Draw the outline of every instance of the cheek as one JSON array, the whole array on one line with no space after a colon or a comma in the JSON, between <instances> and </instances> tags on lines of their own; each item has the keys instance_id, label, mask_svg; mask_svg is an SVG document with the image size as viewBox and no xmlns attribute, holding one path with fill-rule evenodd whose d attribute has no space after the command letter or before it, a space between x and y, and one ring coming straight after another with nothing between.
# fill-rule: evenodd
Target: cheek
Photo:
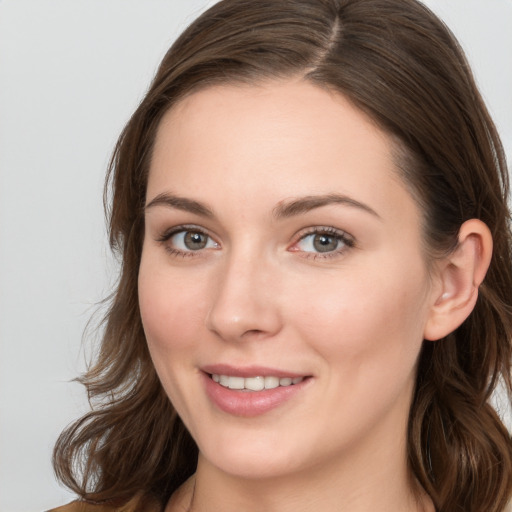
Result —
<instances>
[{"instance_id":1,"label":"cheek","mask_svg":"<svg viewBox=\"0 0 512 512\"><path fill-rule=\"evenodd\" d=\"M199 330L204 323L202 308L204 301L204 291L195 283L186 282L178 276L170 274L168 270L159 271L158 266L143 258L139 272L138 286L139 290L139 304L144 331L152 361L163 387L174 406L184 420L191 416L187 404L194 402L193 397L188 396L192 391L182 384L195 374L190 355L198 351L201 338Z\"/></svg>"},{"instance_id":2,"label":"cheek","mask_svg":"<svg viewBox=\"0 0 512 512\"><path fill-rule=\"evenodd\" d=\"M173 276L168 272L157 272L157 266L145 262L143 257L139 273L139 303L144 329L150 350L154 354L164 355L168 353L173 353L189 348L193 340L198 340L197 331L200 326L204 325L205 295L204 291L199 284L201 280L199 279L192 283L177 276Z\"/></svg>"},{"instance_id":3,"label":"cheek","mask_svg":"<svg viewBox=\"0 0 512 512\"><path fill-rule=\"evenodd\" d=\"M380 361L406 361L408 365L414 362L422 342L423 325L425 320L426 280L423 268L409 269L406 273L396 265L392 272L383 273L366 268L364 274L354 271L349 274L340 272L339 278L328 279L323 287L321 281L309 286L311 293L294 301L293 314L301 323L300 329L305 333L313 346L328 359L354 368L363 365L378 365Z\"/></svg>"},{"instance_id":4,"label":"cheek","mask_svg":"<svg viewBox=\"0 0 512 512\"><path fill-rule=\"evenodd\" d=\"M294 314L296 319L301 319L297 327L302 336L323 362L320 372L325 387L323 412L320 416L329 417L333 425L344 425L360 435L372 426L380 424L382 418L392 411L398 411L398 422L402 421L407 415L415 378L416 362L422 343L422 326L425 310L425 290L420 271L415 278L412 274L399 278L389 279L387 275L367 273L364 277L355 275L336 282L330 280L328 288L323 287L323 293L318 289L309 303L298 304ZM402 428L401 423L393 423L393 428ZM326 437L330 427L325 425L326 433Z\"/></svg>"}]
</instances>

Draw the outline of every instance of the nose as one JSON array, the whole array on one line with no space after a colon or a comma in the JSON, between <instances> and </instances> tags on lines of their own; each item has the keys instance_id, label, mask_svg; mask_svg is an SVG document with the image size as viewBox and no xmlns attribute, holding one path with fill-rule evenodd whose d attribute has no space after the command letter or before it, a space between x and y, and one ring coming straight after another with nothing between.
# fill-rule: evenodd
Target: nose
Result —
<instances>
[{"instance_id":1,"label":"nose","mask_svg":"<svg viewBox=\"0 0 512 512\"><path fill-rule=\"evenodd\" d=\"M225 341L237 341L269 338L277 334L282 329L281 313L279 305L280 301L279 286L279 272L268 262L264 262L262 258L240 256L236 258L234 255L223 263L221 271L216 273L212 290L211 305L206 318L206 324L207 328Z\"/></svg>"}]
</instances>

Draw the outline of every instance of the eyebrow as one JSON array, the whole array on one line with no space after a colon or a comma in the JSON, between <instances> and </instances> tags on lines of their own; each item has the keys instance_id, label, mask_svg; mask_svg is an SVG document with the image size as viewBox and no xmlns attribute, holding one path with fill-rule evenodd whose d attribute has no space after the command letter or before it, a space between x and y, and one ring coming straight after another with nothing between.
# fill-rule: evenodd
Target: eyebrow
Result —
<instances>
[{"instance_id":1,"label":"eyebrow","mask_svg":"<svg viewBox=\"0 0 512 512\"><path fill-rule=\"evenodd\" d=\"M369 206L345 195L335 194L325 194L327 195L307 196L299 198L286 202L282 202L273 209L273 214L274 218L279 219L287 218L306 213L317 208L334 204L339 204L359 209L368 213L380 219L380 215ZM149 202L144 209L147 210L156 206L163 206L184 211L208 218L213 218L214 214L212 210L204 204L195 200L166 193L161 193Z\"/></svg>"},{"instance_id":2,"label":"eyebrow","mask_svg":"<svg viewBox=\"0 0 512 512\"><path fill-rule=\"evenodd\" d=\"M275 207L273 211L274 216L278 219L290 217L308 212L314 209L333 204L339 204L360 209L380 219L380 215L369 206L361 202L347 196L338 194L326 194L328 195L308 196L298 198L288 202L284 202Z\"/></svg>"},{"instance_id":3,"label":"eyebrow","mask_svg":"<svg viewBox=\"0 0 512 512\"><path fill-rule=\"evenodd\" d=\"M166 193L160 193L145 206L144 210L147 210L156 206L164 206L184 211L205 217L212 218L214 215L211 209L205 205L197 201L190 199Z\"/></svg>"}]
</instances>

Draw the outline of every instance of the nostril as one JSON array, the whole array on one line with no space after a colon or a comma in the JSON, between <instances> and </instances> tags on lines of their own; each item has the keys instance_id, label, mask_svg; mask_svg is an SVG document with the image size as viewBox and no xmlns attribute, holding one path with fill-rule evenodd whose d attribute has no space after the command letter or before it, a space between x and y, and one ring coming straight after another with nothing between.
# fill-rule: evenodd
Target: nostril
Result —
<instances>
[{"instance_id":1,"label":"nostril","mask_svg":"<svg viewBox=\"0 0 512 512\"><path fill-rule=\"evenodd\" d=\"M250 329L245 332L244 332L242 336L247 336L245 337L254 336L258 336L264 334L264 331L256 329Z\"/></svg>"}]
</instances>

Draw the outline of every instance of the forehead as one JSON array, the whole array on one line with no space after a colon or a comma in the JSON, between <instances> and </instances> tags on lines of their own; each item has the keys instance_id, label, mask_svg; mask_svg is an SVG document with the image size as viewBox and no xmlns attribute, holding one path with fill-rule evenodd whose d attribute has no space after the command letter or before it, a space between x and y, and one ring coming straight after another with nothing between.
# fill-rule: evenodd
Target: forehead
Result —
<instances>
[{"instance_id":1,"label":"forehead","mask_svg":"<svg viewBox=\"0 0 512 512\"><path fill-rule=\"evenodd\" d=\"M202 89L185 97L166 113L157 132L155 155L168 154L172 149L176 158L189 149L191 145L200 144L205 150L217 147L215 152L219 157L227 155L220 150L227 149L235 157L238 150L256 152L261 156L262 152L273 157L289 157L297 153L296 143L300 141L305 151L314 150L310 157L318 159L335 151L341 152L343 161L347 162L352 154L362 151L386 159L391 164L391 140L365 115L340 94L321 88L301 79L284 81L273 81L254 86L242 85L219 85Z\"/></svg>"},{"instance_id":2,"label":"forehead","mask_svg":"<svg viewBox=\"0 0 512 512\"><path fill-rule=\"evenodd\" d=\"M329 91L302 80L291 80L282 82L270 82L259 86L233 85L212 86L189 95L167 112L158 129L148 183L148 197L168 190L209 202L213 196L221 200L237 201L242 211L257 194L276 203L287 198L304 195L337 193L355 195L357 199L385 210L392 202L411 199L396 171L393 155L394 146L390 138L367 117L340 94Z\"/></svg>"}]
</instances>

